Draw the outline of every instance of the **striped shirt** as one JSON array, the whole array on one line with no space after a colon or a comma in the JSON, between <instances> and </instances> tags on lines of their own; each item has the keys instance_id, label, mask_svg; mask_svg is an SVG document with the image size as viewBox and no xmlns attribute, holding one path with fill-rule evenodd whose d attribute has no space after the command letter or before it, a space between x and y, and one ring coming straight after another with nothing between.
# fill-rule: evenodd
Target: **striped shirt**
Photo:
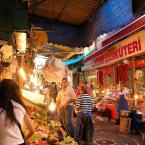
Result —
<instances>
[{"instance_id":1,"label":"striped shirt","mask_svg":"<svg viewBox=\"0 0 145 145\"><path fill-rule=\"evenodd\" d=\"M77 99L76 106L76 110L77 108L78 112L83 112L87 113L88 112L92 112L93 106L93 101L92 96L91 96L88 94L84 94L80 95Z\"/></svg>"}]
</instances>

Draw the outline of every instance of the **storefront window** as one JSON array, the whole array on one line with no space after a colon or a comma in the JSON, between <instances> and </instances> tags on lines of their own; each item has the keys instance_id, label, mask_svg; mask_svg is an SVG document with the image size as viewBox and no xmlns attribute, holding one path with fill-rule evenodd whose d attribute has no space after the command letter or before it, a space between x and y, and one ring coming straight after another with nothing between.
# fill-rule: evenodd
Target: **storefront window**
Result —
<instances>
[{"instance_id":1,"label":"storefront window","mask_svg":"<svg viewBox=\"0 0 145 145\"><path fill-rule=\"evenodd\" d=\"M145 67L141 67L143 68L136 69L135 76L135 93L138 94L140 98L145 97Z\"/></svg>"}]
</instances>

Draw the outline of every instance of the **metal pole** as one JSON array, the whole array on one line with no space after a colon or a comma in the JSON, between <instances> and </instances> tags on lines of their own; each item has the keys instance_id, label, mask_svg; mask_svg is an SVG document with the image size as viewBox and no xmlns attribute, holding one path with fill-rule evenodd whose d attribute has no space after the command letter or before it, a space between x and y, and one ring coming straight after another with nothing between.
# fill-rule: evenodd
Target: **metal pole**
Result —
<instances>
[{"instance_id":1,"label":"metal pole","mask_svg":"<svg viewBox=\"0 0 145 145\"><path fill-rule=\"evenodd\" d=\"M131 62L132 60L132 69L131 73L132 71L131 77L132 75L132 98L134 98L135 92L136 94L135 89L135 79L134 81L135 75L135 58L132 58ZM134 104L135 106L135 101Z\"/></svg>"}]
</instances>

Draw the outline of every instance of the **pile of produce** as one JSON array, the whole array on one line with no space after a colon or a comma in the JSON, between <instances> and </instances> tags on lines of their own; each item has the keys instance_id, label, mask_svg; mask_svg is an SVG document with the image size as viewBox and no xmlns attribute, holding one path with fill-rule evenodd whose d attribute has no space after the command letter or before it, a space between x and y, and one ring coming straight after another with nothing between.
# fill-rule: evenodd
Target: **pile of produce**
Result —
<instances>
[{"instance_id":1,"label":"pile of produce","mask_svg":"<svg viewBox=\"0 0 145 145\"><path fill-rule=\"evenodd\" d=\"M32 145L78 145L74 140L74 139L69 136L67 136L67 133L63 130L59 121L57 115L45 115L36 111L31 108L30 115L31 118L33 122L34 128L35 126L35 132L29 140L29 144ZM25 130L25 127L24 128Z\"/></svg>"}]
</instances>

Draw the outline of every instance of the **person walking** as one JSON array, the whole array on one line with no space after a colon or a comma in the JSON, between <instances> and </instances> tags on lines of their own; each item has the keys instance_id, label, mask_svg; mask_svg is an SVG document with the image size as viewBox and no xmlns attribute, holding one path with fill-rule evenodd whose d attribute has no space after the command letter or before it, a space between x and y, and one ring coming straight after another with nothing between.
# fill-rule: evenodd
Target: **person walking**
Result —
<instances>
[{"instance_id":1,"label":"person walking","mask_svg":"<svg viewBox=\"0 0 145 145\"><path fill-rule=\"evenodd\" d=\"M128 111L128 102L126 98L127 91L126 90L122 85L121 88L118 94L118 97L116 103L117 101L116 107L117 105L118 118L116 122L117 126L118 125L120 124L121 112L121 111L125 110Z\"/></svg>"},{"instance_id":2,"label":"person walking","mask_svg":"<svg viewBox=\"0 0 145 145\"><path fill-rule=\"evenodd\" d=\"M18 84L14 81L10 79L4 79L0 81L0 122L0 145L26 145L26 143L25 138L26 140L33 134L34 130L34 129L31 123L31 120L26 110L26 108L21 98L22 97L21 90ZM24 137L22 130L22 126L24 122L28 130L28 134Z\"/></svg>"},{"instance_id":3,"label":"person walking","mask_svg":"<svg viewBox=\"0 0 145 145\"><path fill-rule=\"evenodd\" d=\"M80 96L81 92L81 87L83 86L87 87L87 92L91 97L92 95L91 90L89 86L88 87L88 82L86 81L82 82L80 82L78 86L78 88L76 92L76 95L77 97Z\"/></svg>"},{"instance_id":4,"label":"person walking","mask_svg":"<svg viewBox=\"0 0 145 145\"><path fill-rule=\"evenodd\" d=\"M92 96L89 95L87 90L87 86L82 86L81 89L81 95L77 98L76 107L77 117L75 131L75 141L79 143L79 145L81 145L83 140L84 142L85 140L85 145L91 145L89 144L93 142L93 136L94 130L92 118L91 116L92 116L93 103L93 99Z\"/></svg>"},{"instance_id":5,"label":"person walking","mask_svg":"<svg viewBox=\"0 0 145 145\"><path fill-rule=\"evenodd\" d=\"M52 82L51 84L52 84L50 88L50 98L54 100L54 102L56 102L56 98L58 93L56 82Z\"/></svg>"},{"instance_id":6,"label":"person walking","mask_svg":"<svg viewBox=\"0 0 145 145\"><path fill-rule=\"evenodd\" d=\"M58 108L58 112L60 117L60 119L62 126L68 133L72 138L74 135L74 128L72 123L73 113L73 102L76 101L76 95L74 89L72 87L68 86L68 83L67 78L63 78L62 81L61 87L62 87L60 91L58 93L56 100L56 104Z\"/></svg>"}]
</instances>

